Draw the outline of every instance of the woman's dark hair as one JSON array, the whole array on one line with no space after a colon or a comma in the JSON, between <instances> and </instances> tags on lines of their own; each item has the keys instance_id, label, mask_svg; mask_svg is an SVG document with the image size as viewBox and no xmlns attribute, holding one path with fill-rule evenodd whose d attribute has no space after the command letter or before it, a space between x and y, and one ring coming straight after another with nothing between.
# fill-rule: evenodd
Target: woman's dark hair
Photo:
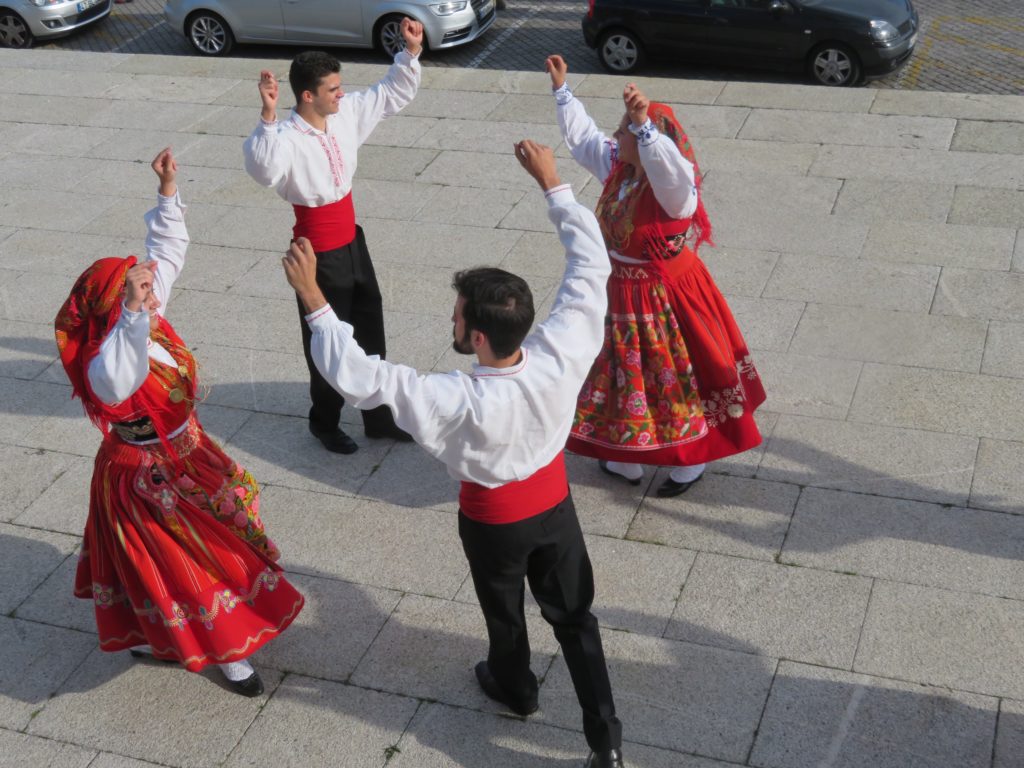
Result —
<instances>
[{"instance_id":1,"label":"woman's dark hair","mask_svg":"<svg viewBox=\"0 0 1024 768\"><path fill-rule=\"evenodd\" d=\"M481 267L458 272L454 275L452 286L465 301L462 311L467 332L477 330L487 337L494 355L499 358L509 357L517 351L531 328L535 314L532 294L528 285L522 278L501 269L488 267Z\"/></svg>"},{"instance_id":2,"label":"woman's dark hair","mask_svg":"<svg viewBox=\"0 0 1024 768\"><path fill-rule=\"evenodd\" d=\"M301 102L302 93L306 91L316 92L321 80L331 74L339 73L341 68L340 63L335 57L320 51L307 51L300 54L293 59L289 72L289 81L297 102Z\"/></svg>"}]
</instances>

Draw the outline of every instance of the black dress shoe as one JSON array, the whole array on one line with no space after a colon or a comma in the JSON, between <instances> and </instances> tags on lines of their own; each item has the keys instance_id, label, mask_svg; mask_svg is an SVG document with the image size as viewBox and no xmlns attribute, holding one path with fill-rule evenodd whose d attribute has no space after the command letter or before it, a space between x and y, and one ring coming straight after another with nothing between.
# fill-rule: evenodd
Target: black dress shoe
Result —
<instances>
[{"instance_id":1,"label":"black dress shoe","mask_svg":"<svg viewBox=\"0 0 1024 768\"><path fill-rule=\"evenodd\" d=\"M536 696L526 702L517 702L507 695L490 671L486 661L480 661L475 668L476 676L480 686L486 695L493 700L502 704L520 716L527 716L539 710Z\"/></svg>"},{"instance_id":2,"label":"black dress shoe","mask_svg":"<svg viewBox=\"0 0 1024 768\"><path fill-rule=\"evenodd\" d=\"M602 459L599 463L599 468L606 474L628 483L631 485L636 486L640 485L643 478L631 479L611 470L608 466L607 462Z\"/></svg>"},{"instance_id":3,"label":"black dress shoe","mask_svg":"<svg viewBox=\"0 0 1024 768\"><path fill-rule=\"evenodd\" d=\"M656 496L661 497L673 497L681 494L688 490L693 485L702 479L703 473L691 481L682 483L675 481L670 477L666 479L656 491Z\"/></svg>"},{"instance_id":4,"label":"black dress shoe","mask_svg":"<svg viewBox=\"0 0 1024 768\"><path fill-rule=\"evenodd\" d=\"M234 692L247 697L255 697L264 694L264 687L261 679L257 673L253 672L250 676L240 681L236 681L226 680L228 687Z\"/></svg>"},{"instance_id":5,"label":"black dress shoe","mask_svg":"<svg viewBox=\"0 0 1024 768\"><path fill-rule=\"evenodd\" d=\"M310 432L319 440L329 452L348 455L354 453L358 450L358 446L352 438L339 428L329 431L319 431L310 421L309 426Z\"/></svg>"},{"instance_id":6,"label":"black dress shoe","mask_svg":"<svg viewBox=\"0 0 1024 768\"><path fill-rule=\"evenodd\" d=\"M621 751L617 749L611 749L611 750L599 752L591 752L589 757L584 768L624 768Z\"/></svg>"},{"instance_id":7,"label":"black dress shoe","mask_svg":"<svg viewBox=\"0 0 1024 768\"><path fill-rule=\"evenodd\" d=\"M365 433L368 438L375 439L392 439L399 442L413 442L413 437L393 423L383 427L365 427Z\"/></svg>"},{"instance_id":8,"label":"black dress shoe","mask_svg":"<svg viewBox=\"0 0 1024 768\"><path fill-rule=\"evenodd\" d=\"M165 659L156 657L150 653L149 653L132 648L128 650L132 657L138 659L146 659L166 664L177 664L178 662L172 659Z\"/></svg>"}]
</instances>

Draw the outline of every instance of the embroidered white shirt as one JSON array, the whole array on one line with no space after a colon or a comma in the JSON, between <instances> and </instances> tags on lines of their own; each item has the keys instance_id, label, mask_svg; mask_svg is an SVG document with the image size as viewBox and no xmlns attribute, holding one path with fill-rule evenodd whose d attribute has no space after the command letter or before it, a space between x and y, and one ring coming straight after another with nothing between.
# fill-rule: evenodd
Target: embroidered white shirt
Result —
<instances>
[{"instance_id":1,"label":"embroidered white shirt","mask_svg":"<svg viewBox=\"0 0 1024 768\"><path fill-rule=\"evenodd\" d=\"M88 369L89 382L93 391L102 402L113 405L124 401L141 387L149 373L149 358L171 365L177 364L166 349L150 340L149 314L145 311L132 312L123 307L117 322L101 343L98 354L91 360ZM153 290L161 305L157 312L163 316L173 286L184 265L189 238L184 219L185 207L177 193L172 197L158 196L157 206L145 214L147 237L145 243L148 259L157 261Z\"/></svg>"},{"instance_id":2,"label":"embroidered white shirt","mask_svg":"<svg viewBox=\"0 0 1024 768\"><path fill-rule=\"evenodd\" d=\"M638 154L656 199L666 213L675 218L688 218L697 210L698 197L693 164L683 157L675 143L668 137L661 134L649 120L644 126L631 126L631 132L638 135ZM574 159L603 183L610 174L618 143L600 131L579 100L574 97L566 84L554 91L557 107L557 115L563 138Z\"/></svg>"},{"instance_id":3,"label":"embroidered white shirt","mask_svg":"<svg viewBox=\"0 0 1024 768\"><path fill-rule=\"evenodd\" d=\"M327 118L326 131L322 132L312 127L293 110L288 120L269 123L262 121L243 144L246 172L261 185L274 188L281 197L291 204L318 207L336 202L350 193L357 166L357 151L381 120L397 113L413 100L419 86L422 70L418 59L403 51L397 54L385 77L375 85L362 92L346 93L339 102L339 111Z\"/></svg>"},{"instance_id":4,"label":"embroidered white shirt","mask_svg":"<svg viewBox=\"0 0 1024 768\"><path fill-rule=\"evenodd\" d=\"M410 367L367 356L354 340L351 325L340 321L328 305L306 317L312 332L312 356L321 374L356 407L367 409L386 404L392 408L397 423L431 454L444 463L452 477L492 487L527 478L554 458L564 448L575 413L577 395L603 342L607 278L611 271L600 230L593 214L575 200L568 184L548 191L549 218L554 223L566 253L567 265L550 314L523 342L521 361L513 367L498 369L475 365L472 375L459 372L422 374Z\"/></svg>"}]
</instances>

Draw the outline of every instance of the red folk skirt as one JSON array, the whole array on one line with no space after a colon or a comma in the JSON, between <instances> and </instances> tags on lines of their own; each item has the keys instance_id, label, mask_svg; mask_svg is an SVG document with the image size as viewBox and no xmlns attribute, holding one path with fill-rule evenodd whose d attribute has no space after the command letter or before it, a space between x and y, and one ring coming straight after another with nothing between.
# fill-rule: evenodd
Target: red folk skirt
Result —
<instances>
[{"instance_id":1,"label":"red folk skirt","mask_svg":"<svg viewBox=\"0 0 1024 768\"><path fill-rule=\"evenodd\" d=\"M117 651L149 643L156 658L178 661L192 672L211 664L242 660L284 630L300 612L304 598L286 581L278 564L279 553L266 535L258 511L258 486L250 474L238 466L206 435L193 414L185 431L170 442L179 457L176 465L160 444L140 446L125 443L111 431L96 456L83 548L76 573L75 596L93 600L101 650Z\"/></svg>"},{"instance_id":2,"label":"red folk skirt","mask_svg":"<svg viewBox=\"0 0 1024 768\"><path fill-rule=\"evenodd\" d=\"M635 265L614 261L608 285L609 306L604 344L579 395L576 413L567 448L576 453L606 460L671 466L694 465L736 454L758 445L762 440L754 419L754 411L765 399L765 392L746 345L727 304L701 260L688 247L674 259Z\"/></svg>"}]
</instances>

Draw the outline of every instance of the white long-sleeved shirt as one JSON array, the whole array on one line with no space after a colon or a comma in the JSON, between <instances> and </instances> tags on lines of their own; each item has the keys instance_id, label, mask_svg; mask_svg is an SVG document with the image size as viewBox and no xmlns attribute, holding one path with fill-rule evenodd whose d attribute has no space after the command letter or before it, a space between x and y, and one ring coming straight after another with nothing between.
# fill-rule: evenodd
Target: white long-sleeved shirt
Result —
<instances>
[{"instance_id":1,"label":"white long-sleeved shirt","mask_svg":"<svg viewBox=\"0 0 1024 768\"><path fill-rule=\"evenodd\" d=\"M281 197L291 204L318 207L336 202L350 193L357 166L357 150L381 120L397 113L413 100L419 86L422 70L418 59L401 50L383 79L365 91L345 94L341 99L338 112L328 116L324 133L314 128L293 110L288 120L268 123L262 120L243 145L246 172L261 185L274 188Z\"/></svg>"},{"instance_id":2,"label":"white long-sleeved shirt","mask_svg":"<svg viewBox=\"0 0 1024 768\"><path fill-rule=\"evenodd\" d=\"M101 343L98 354L90 361L88 372L90 386L100 400L109 405L123 402L141 387L149 373L149 358L170 365L177 365L166 349L150 340L150 319L147 311L133 312L122 306L122 312L117 322ZM158 265L154 277L153 292L160 302L158 313L163 315L173 285L184 265L189 238L184 219L185 207L177 193L172 197L158 196L157 206L145 214L147 229L146 247L147 259L156 261Z\"/></svg>"},{"instance_id":3,"label":"white long-sleeved shirt","mask_svg":"<svg viewBox=\"0 0 1024 768\"><path fill-rule=\"evenodd\" d=\"M512 367L498 369L475 365L472 374L455 371L445 374L421 374L414 369L366 355L353 338L352 326L339 320L328 305L306 317L312 332L312 356L321 374L356 407L367 409L386 404L392 408L397 423L431 454L443 462L452 477L492 488L527 477L551 462L564 447L571 426L580 389L603 342L607 279L611 270L599 226L593 214L577 202L567 184L548 191L549 217L554 223L566 253L566 269L549 317L523 341L521 361Z\"/></svg>"},{"instance_id":4,"label":"white long-sleeved shirt","mask_svg":"<svg viewBox=\"0 0 1024 768\"><path fill-rule=\"evenodd\" d=\"M631 126L631 131L637 136L639 157L657 201L666 213L675 218L687 218L697 210L698 196L693 165L681 153L673 141L659 132L649 119L644 126ZM554 91L557 107L557 115L563 138L574 159L603 183L609 176L617 149L617 142L600 131L579 100L575 97L564 83L561 88Z\"/></svg>"}]
</instances>

